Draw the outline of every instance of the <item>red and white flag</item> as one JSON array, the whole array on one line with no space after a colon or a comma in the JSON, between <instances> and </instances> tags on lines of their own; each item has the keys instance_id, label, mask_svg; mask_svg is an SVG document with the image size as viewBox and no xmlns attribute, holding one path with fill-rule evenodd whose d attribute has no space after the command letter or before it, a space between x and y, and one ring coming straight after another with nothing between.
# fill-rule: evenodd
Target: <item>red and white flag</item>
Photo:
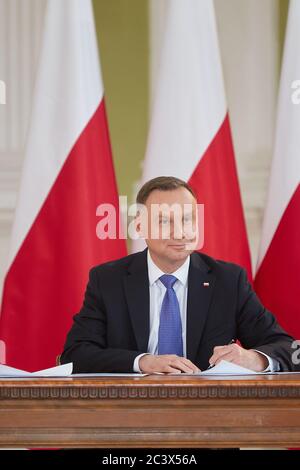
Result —
<instances>
[{"instance_id":1,"label":"red and white flag","mask_svg":"<svg viewBox=\"0 0 300 470\"><path fill-rule=\"evenodd\" d=\"M179 177L189 183L196 193L198 202L204 204L204 252L219 259L237 263L245 267L251 278L251 263L239 187L224 89L214 9L212 0L171 0L167 14L164 42L162 50L151 123L141 183L160 175ZM142 243L138 240L133 245L134 250L141 249Z\"/></svg>"},{"instance_id":2,"label":"red and white flag","mask_svg":"<svg viewBox=\"0 0 300 470\"><path fill-rule=\"evenodd\" d=\"M268 197L264 220L257 272L255 280L255 289L265 306L275 313L282 326L292 335L300 339L300 306L298 294L300 283L300 152L300 59L299 51L300 37L300 0L292 0L290 3L284 52L279 93L278 110L275 142Z\"/></svg>"},{"instance_id":3,"label":"red and white flag","mask_svg":"<svg viewBox=\"0 0 300 470\"><path fill-rule=\"evenodd\" d=\"M96 264L126 255L125 240L99 240L96 235L96 207L102 203L111 203L118 209L118 197L107 124L91 0L48 0L43 40L36 84L33 107L18 204L14 223L8 269L5 280L0 321L0 340L5 343L7 364L30 371L55 366L56 355L60 353L74 314L78 312L81 305L89 269Z\"/></svg>"}]
</instances>

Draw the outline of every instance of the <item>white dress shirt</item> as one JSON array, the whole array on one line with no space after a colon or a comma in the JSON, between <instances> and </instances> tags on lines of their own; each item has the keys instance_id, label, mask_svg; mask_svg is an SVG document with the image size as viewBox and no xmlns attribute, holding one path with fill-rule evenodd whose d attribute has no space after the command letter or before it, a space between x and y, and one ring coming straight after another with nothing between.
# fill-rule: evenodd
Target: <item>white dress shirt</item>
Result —
<instances>
[{"instance_id":1,"label":"white dress shirt","mask_svg":"<svg viewBox=\"0 0 300 470\"><path fill-rule=\"evenodd\" d=\"M164 296L167 289L159 279L163 275L169 273L164 273L154 262L151 257L149 250L147 252L147 257L149 284L149 294L150 305L149 311L150 329L147 352L139 355L135 358L133 366L134 372L141 372L139 365L140 358L147 354L158 354L158 337L160 318L160 313ZM187 258L181 267L172 273L177 279L173 286L175 292L179 303L182 327L183 354L186 358L186 334L187 312L188 275L190 260L190 256ZM268 359L269 364L265 371L276 371L280 369L278 361L276 361L260 351L257 351Z\"/></svg>"}]
</instances>

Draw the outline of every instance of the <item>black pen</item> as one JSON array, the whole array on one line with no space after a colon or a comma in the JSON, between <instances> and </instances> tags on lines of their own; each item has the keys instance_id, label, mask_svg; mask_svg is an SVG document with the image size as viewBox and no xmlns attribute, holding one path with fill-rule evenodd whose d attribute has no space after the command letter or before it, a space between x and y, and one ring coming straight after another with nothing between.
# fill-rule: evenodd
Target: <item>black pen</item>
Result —
<instances>
[{"instance_id":1,"label":"black pen","mask_svg":"<svg viewBox=\"0 0 300 470\"><path fill-rule=\"evenodd\" d=\"M233 344L237 341L235 339L231 339L231 340L227 345ZM209 367L205 370L208 370L216 366L214 365L216 364L213 364L209 365Z\"/></svg>"}]
</instances>

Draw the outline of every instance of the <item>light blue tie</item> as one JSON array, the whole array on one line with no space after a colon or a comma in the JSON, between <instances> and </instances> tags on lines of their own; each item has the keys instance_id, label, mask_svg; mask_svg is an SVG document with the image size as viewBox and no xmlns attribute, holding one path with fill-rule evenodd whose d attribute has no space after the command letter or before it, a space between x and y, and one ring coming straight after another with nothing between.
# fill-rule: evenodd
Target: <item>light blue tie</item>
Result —
<instances>
[{"instance_id":1,"label":"light blue tie","mask_svg":"<svg viewBox=\"0 0 300 470\"><path fill-rule=\"evenodd\" d=\"M177 279L175 276L165 274L159 278L166 288L167 289L163 300L160 316L160 321L158 339L158 354L175 354L182 357L183 355L182 328L179 304L176 294L173 287Z\"/></svg>"}]
</instances>

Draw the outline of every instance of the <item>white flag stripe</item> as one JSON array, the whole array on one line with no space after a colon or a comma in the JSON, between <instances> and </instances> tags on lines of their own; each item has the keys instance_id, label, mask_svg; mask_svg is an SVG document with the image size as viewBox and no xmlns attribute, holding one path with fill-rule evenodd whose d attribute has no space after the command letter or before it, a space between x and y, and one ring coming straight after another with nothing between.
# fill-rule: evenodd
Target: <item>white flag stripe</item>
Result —
<instances>
[{"instance_id":1,"label":"white flag stripe","mask_svg":"<svg viewBox=\"0 0 300 470\"><path fill-rule=\"evenodd\" d=\"M215 19L213 4L212 0L172 0L169 5L168 17L166 22L165 39L160 61L160 65L155 93L155 99L143 172L142 182L151 178L161 175L172 175L188 180L220 127L226 115L226 106Z\"/></svg>"},{"instance_id":2,"label":"white flag stripe","mask_svg":"<svg viewBox=\"0 0 300 470\"><path fill-rule=\"evenodd\" d=\"M268 197L265 212L257 271L266 253L280 221L288 204L300 181L299 135L300 129L300 105L293 104L292 99L292 95L293 91L292 86L293 81L300 78L300 55L295 53L295 45L300 43L300 4L299 0L292 0L290 5L288 19L281 78L280 84L276 128L276 134Z\"/></svg>"},{"instance_id":3,"label":"white flag stripe","mask_svg":"<svg viewBox=\"0 0 300 470\"><path fill-rule=\"evenodd\" d=\"M36 80L35 91L35 100L33 107L27 145L27 149L19 194L26 194L27 197L18 200L8 262L11 264L27 234L74 144L99 105L103 96L103 88L100 71L98 65L98 52L91 0L48 0L46 15L47 21L45 25L44 39L40 56L39 73ZM86 40L78 41L78 26ZM75 53L69 54L70 49ZM70 72L75 75L70 77Z\"/></svg>"}]
</instances>

